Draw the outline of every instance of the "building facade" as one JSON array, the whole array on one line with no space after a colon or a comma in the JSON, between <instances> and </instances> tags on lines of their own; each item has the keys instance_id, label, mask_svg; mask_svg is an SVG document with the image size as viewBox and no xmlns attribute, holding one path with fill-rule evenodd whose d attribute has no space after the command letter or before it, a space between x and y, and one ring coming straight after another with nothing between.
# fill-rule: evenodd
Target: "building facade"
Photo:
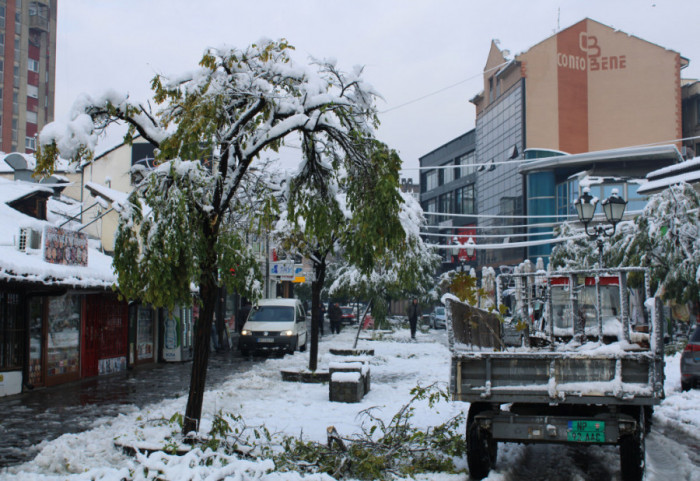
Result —
<instances>
[{"instance_id":1,"label":"building facade","mask_svg":"<svg viewBox=\"0 0 700 481\"><path fill-rule=\"evenodd\" d=\"M594 187L602 195L615 189L636 208L643 197L635 192L649 170L681 161L681 139L687 132L683 130L682 100L697 106L691 86L681 93L681 70L689 63L680 54L589 19L584 19L511 58L492 41L484 69L483 90L470 100L476 106L475 151L475 208L479 266L515 265L527 258L548 257L552 245L532 246L532 242L551 238L552 226L571 216L573 202L585 187ZM432 207L426 201L442 194L434 182L426 181L421 199L426 212ZM645 146L665 145L661 153ZM619 149L637 149L632 153L620 153ZM509 246L488 248L486 244L499 244ZM527 168L535 162L538 168Z\"/></svg>"},{"instance_id":2,"label":"building facade","mask_svg":"<svg viewBox=\"0 0 700 481\"><path fill-rule=\"evenodd\" d=\"M0 0L0 97L2 104L0 122L0 150L7 152L34 152L36 148L36 136L42 127L53 120L54 113L57 0Z\"/></svg>"},{"instance_id":3,"label":"building facade","mask_svg":"<svg viewBox=\"0 0 700 481\"><path fill-rule=\"evenodd\" d=\"M427 242L440 245L454 244L457 249L440 251L443 257L442 271L453 269L461 264L475 261L474 256L468 257L464 248L457 248L458 244L464 244L475 235L474 228L476 221L476 184L477 180L476 153L476 134L474 129L419 158L421 173L420 180L420 200L428 225L427 229L432 234L427 237Z\"/></svg>"}]
</instances>

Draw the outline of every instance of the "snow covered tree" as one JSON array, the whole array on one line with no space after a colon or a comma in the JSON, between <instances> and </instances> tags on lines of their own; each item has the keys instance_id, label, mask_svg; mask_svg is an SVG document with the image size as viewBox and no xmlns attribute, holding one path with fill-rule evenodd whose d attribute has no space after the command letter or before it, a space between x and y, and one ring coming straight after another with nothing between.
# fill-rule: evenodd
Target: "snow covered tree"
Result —
<instances>
[{"instance_id":1,"label":"snow covered tree","mask_svg":"<svg viewBox=\"0 0 700 481\"><path fill-rule=\"evenodd\" d=\"M700 195L689 185L684 183L672 186L657 194L651 196L643 212L632 221L621 222L617 227L617 233L611 238L604 238L603 262L605 266L640 266L650 268L652 285L662 288L663 300L672 299L679 303L694 302L697 309L700 296L700 216ZM559 244L553 250L551 260L553 267L582 268L591 267L597 264L597 248L594 241L586 237ZM579 233L571 225L564 223L559 232L559 237L571 237ZM633 285L636 279L633 275L630 280Z\"/></svg>"},{"instance_id":2,"label":"snow covered tree","mask_svg":"<svg viewBox=\"0 0 700 481\"><path fill-rule=\"evenodd\" d=\"M314 372L317 368L319 327L321 322L321 293L326 277L329 256L340 254L361 272L369 272L381 256L398 246L405 234L399 217L399 209L402 201L399 190L399 170L402 162L396 152L376 141L372 142L369 163L346 162L345 153L319 140L317 136L305 134L303 143L304 163L297 176L290 183L285 206L272 234L287 251L300 255L312 261L314 270L312 282L312 319L309 369Z\"/></svg>"},{"instance_id":3,"label":"snow covered tree","mask_svg":"<svg viewBox=\"0 0 700 481\"><path fill-rule=\"evenodd\" d=\"M441 257L426 245L420 236L420 228L426 224L421 207L410 194L401 193L403 201L399 216L405 235L402 241L395 249L389 250L378 259L371 271L363 272L354 265L348 263L341 266L337 272L337 276L330 289L331 294L345 293L357 298L372 299L373 305L379 307L387 299L396 299L408 296L424 297L434 285L433 276ZM376 322L382 322L381 316L374 315Z\"/></svg>"},{"instance_id":4,"label":"snow covered tree","mask_svg":"<svg viewBox=\"0 0 700 481\"><path fill-rule=\"evenodd\" d=\"M598 267L599 259L598 247L596 241L585 234L581 227L577 227L567 222L565 222L555 229L557 238L569 238L569 240L554 245L550 259L550 262L553 268L581 269L594 268ZM603 238L603 264L607 266L618 265L616 264L611 264L610 249L610 238ZM624 223L620 223L617 227L616 237L629 228Z\"/></svg>"},{"instance_id":5,"label":"snow covered tree","mask_svg":"<svg viewBox=\"0 0 700 481\"><path fill-rule=\"evenodd\" d=\"M621 265L650 267L652 281L662 287L662 296L664 300L674 300L678 303L694 302L697 313L700 300L700 194L685 182L670 187L657 194L651 196L643 212L635 220L634 234L622 237L612 246L612 251L616 253Z\"/></svg>"},{"instance_id":6,"label":"snow covered tree","mask_svg":"<svg viewBox=\"0 0 700 481\"><path fill-rule=\"evenodd\" d=\"M158 74L151 82L157 109L111 91L100 97L83 96L75 103L68 121L48 124L40 133L37 171L50 173L58 155L78 162L92 156L99 134L114 121L129 124L128 140L137 132L156 147L156 159L162 165L147 175L138 187L145 203L132 194L130 207L123 210L115 256L119 287L127 297L140 298L162 307L191 301L191 288L196 285L196 302L202 307L196 323L191 381L183 428L185 434L196 430L201 416L212 321L222 274L233 268L242 273L236 287L245 287L251 280L251 267L241 234L227 225L229 218L247 208L259 226L265 221L257 213L271 214L275 209L274 197L266 196L258 202L262 208L253 212L241 193L249 182L259 183L252 170L265 152L277 151L290 136L323 145L332 152L330 164L317 157L306 158L298 181L289 182L296 186L310 171L320 178L342 169L348 174L348 205L364 202L361 183L368 180L364 171L371 171L376 123L375 91L362 80L360 67L349 73L339 70L333 61L313 61L307 66L293 61L290 46L286 41L263 40L246 48L207 49L197 69L171 79ZM335 212L318 202L300 207L309 211L306 218L326 218ZM379 222L366 216L354 221L359 236L377 228Z\"/></svg>"}]
</instances>

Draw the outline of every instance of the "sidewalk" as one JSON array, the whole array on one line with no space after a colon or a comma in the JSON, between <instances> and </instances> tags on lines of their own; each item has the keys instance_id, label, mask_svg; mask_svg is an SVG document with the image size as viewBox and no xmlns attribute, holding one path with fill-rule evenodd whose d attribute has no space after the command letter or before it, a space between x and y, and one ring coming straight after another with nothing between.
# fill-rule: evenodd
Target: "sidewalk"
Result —
<instances>
[{"instance_id":1,"label":"sidewalk","mask_svg":"<svg viewBox=\"0 0 700 481\"><path fill-rule=\"evenodd\" d=\"M178 363L163 363L140 366L124 372L84 379L68 384L34 390L0 399L0 409L3 413L3 419L0 425L0 467L13 465L33 458L37 453L31 446L45 440L49 441L67 433L77 433L90 429L96 419L105 416L116 416L121 413L135 412L146 405L188 394L192 362ZM243 358L235 351L211 353L207 372L206 387L210 389L232 375L246 370L256 363L263 362L264 358Z\"/></svg>"}]
</instances>

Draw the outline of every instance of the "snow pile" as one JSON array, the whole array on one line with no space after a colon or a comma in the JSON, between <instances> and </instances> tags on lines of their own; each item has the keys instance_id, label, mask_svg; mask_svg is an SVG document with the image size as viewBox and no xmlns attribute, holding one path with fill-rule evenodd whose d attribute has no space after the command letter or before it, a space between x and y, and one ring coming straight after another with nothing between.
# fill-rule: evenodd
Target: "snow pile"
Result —
<instances>
[{"instance_id":1,"label":"snow pile","mask_svg":"<svg viewBox=\"0 0 700 481\"><path fill-rule=\"evenodd\" d=\"M375 349L375 356L371 358L372 390L357 404L329 402L327 384L300 384L281 381L280 369L306 369L309 355L301 353L252 365L249 371L233 376L217 388L205 393L201 431L207 433L217 412L234 413L241 416L248 426L264 425L273 433L302 436L307 440L326 442L327 426L334 426L343 438L360 431L361 411L377 406L376 414L387 422L410 398L410 390L418 384L425 386L437 382L447 385L449 377L449 355L445 331L418 332L418 342L410 342L409 330L402 330L375 341L361 340L358 349ZM179 456L159 452L130 458L114 446L114 440L127 444L156 448L163 447L173 430L164 422L175 413L184 411L186 397L180 397L138 411L126 405L123 414L115 418L103 418L88 432L66 435L42 445L40 453L33 461L0 471L0 478L7 481L32 480L89 480L153 479L145 474L147 467L152 477L159 469L163 474L160 479L211 479L285 481L328 481L335 479L325 474L303 475L293 472L276 472L271 460L244 460L232 455L215 455L210 451L192 450ZM680 392L679 354L668 359L666 371L666 398L654 413L654 431L648 439L647 458L647 480L662 480L675 473L677 479L697 479L693 462L673 441L655 432L669 427L682 430L692 437L700 430L700 391ZM569 446L550 446L543 453L539 447L501 443L497 466L487 480L524 479L518 473L529 468L526 460L534 454L539 459L552 458L554 480L559 469L576 470ZM441 402L431 410L420 400L411 421L418 428L434 426L461 412L466 413L469 404L457 402ZM352 345L355 332L347 329L337 336L322 338L319 347L319 365L322 369L332 364L353 359L330 355L329 348L346 348ZM616 447L595 446L586 451L594 462L614 466L619 462ZM468 474L453 475L436 473L417 477L422 480L466 481ZM466 470L465 460L457 467ZM593 479L573 476L567 479Z\"/></svg>"}]
</instances>

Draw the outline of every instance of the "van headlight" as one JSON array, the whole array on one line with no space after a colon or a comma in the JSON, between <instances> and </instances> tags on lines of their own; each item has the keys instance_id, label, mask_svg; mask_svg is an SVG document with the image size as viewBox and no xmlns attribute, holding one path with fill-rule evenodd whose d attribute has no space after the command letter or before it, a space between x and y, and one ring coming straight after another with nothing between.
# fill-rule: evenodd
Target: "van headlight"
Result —
<instances>
[{"instance_id":1,"label":"van headlight","mask_svg":"<svg viewBox=\"0 0 700 481\"><path fill-rule=\"evenodd\" d=\"M282 334L284 336L291 336L295 333L291 330L286 330L288 331L283 331Z\"/></svg>"},{"instance_id":2,"label":"van headlight","mask_svg":"<svg viewBox=\"0 0 700 481\"><path fill-rule=\"evenodd\" d=\"M242 330L241 333L242 336L248 336L252 334L253 333L249 330Z\"/></svg>"}]
</instances>

